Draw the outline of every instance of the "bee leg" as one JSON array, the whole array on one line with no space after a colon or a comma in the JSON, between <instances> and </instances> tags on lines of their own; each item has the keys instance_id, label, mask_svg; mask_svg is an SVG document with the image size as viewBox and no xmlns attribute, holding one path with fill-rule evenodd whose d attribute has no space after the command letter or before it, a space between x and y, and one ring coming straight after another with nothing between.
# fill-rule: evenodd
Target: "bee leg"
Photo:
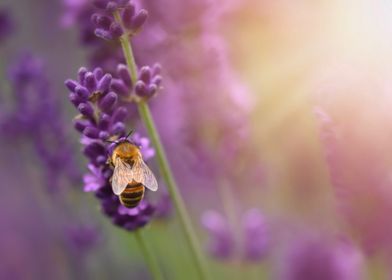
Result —
<instances>
[{"instance_id":1,"label":"bee leg","mask_svg":"<svg viewBox=\"0 0 392 280\"><path fill-rule=\"evenodd\" d=\"M112 168L114 168L114 166L112 162L111 157L109 156L106 161L106 165L108 165Z\"/></svg>"}]
</instances>

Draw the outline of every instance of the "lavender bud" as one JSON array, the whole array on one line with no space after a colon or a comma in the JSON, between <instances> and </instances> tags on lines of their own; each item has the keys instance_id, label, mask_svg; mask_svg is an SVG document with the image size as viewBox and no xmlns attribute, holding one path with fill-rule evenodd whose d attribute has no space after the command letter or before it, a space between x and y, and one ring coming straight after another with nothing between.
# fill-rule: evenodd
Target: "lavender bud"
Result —
<instances>
[{"instance_id":1,"label":"lavender bud","mask_svg":"<svg viewBox=\"0 0 392 280\"><path fill-rule=\"evenodd\" d=\"M103 75L103 71L102 68L98 67L94 69L93 72L94 75L97 80L100 80L101 79Z\"/></svg>"},{"instance_id":2,"label":"lavender bud","mask_svg":"<svg viewBox=\"0 0 392 280\"><path fill-rule=\"evenodd\" d=\"M105 74L99 81L97 87L98 90L102 92L103 92L107 91L110 85L112 78L113 77L109 74Z\"/></svg>"},{"instance_id":3,"label":"lavender bud","mask_svg":"<svg viewBox=\"0 0 392 280\"><path fill-rule=\"evenodd\" d=\"M113 21L114 20L110 17L98 14L94 14L92 17L92 21L98 26L96 27L106 30L108 30Z\"/></svg>"},{"instance_id":4,"label":"lavender bud","mask_svg":"<svg viewBox=\"0 0 392 280\"><path fill-rule=\"evenodd\" d=\"M161 72L161 65L159 63L155 63L153 67L153 74L154 76L160 74Z\"/></svg>"},{"instance_id":5,"label":"lavender bud","mask_svg":"<svg viewBox=\"0 0 392 280\"><path fill-rule=\"evenodd\" d=\"M89 118L93 118L94 116L94 110L90 104L88 103L81 103L78 105L78 109L81 114Z\"/></svg>"},{"instance_id":6,"label":"lavender bud","mask_svg":"<svg viewBox=\"0 0 392 280\"><path fill-rule=\"evenodd\" d=\"M106 112L111 110L117 101L118 98L116 93L112 92L110 92L102 98L99 103L99 106L101 110Z\"/></svg>"},{"instance_id":7,"label":"lavender bud","mask_svg":"<svg viewBox=\"0 0 392 280\"><path fill-rule=\"evenodd\" d=\"M147 95L150 97L154 95L157 91L158 88L157 87L155 84L150 84L148 87L147 91Z\"/></svg>"},{"instance_id":8,"label":"lavender bud","mask_svg":"<svg viewBox=\"0 0 392 280\"><path fill-rule=\"evenodd\" d=\"M107 169L102 172L102 176L106 179L107 179L111 178L113 171L111 169Z\"/></svg>"},{"instance_id":9,"label":"lavender bud","mask_svg":"<svg viewBox=\"0 0 392 280\"><path fill-rule=\"evenodd\" d=\"M85 84L88 90L91 91L95 90L96 88L96 80L94 74L90 72L88 72L85 76Z\"/></svg>"},{"instance_id":10,"label":"lavender bud","mask_svg":"<svg viewBox=\"0 0 392 280\"><path fill-rule=\"evenodd\" d=\"M112 40L113 38L110 32L102 29L96 29L94 32L95 35L100 38L106 40Z\"/></svg>"},{"instance_id":11,"label":"lavender bud","mask_svg":"<svg viewBox=\"0 0 392 280\"><path fill-rule=\"evenodd\" d=\"M110 135L109 134L107 131L100 131L99 133L99 137L101 140L105 140L109 138Z\"/></svg>"},{"instance_id":12,"label":"lavender bud","mask_svg":"<svg viewBox=\"0 0 392 280\"><path fill-rule=\"evenodd\" d=\"M69 79L65 81L65 85L71 92L75 92L75 89L78 84L76 81Z\"/></svg>"},{"instance_id":13,"label":"lavender bud","mask_svg":"<svg viewBox=\"0 0 392 280\"><path fill-rule=\"evenodd\" d=\"M123 123L122 122L118 122L116 123L112 126L111 133L115 135L120 135L125 132L125 127Z\"/></svg>"},{"instance_id":14,"label":"lavender bud","mask_svg":"<svg viewBox=\"0 0 392 280\"><path fill-rule=\"evenodd\" d=\"M113 38L117 38L121 36L123 33L123 31L121 27L118 23L114 22L110 25L109 31L110 29L110 33L111 33Z\"/></svg>"},{"instance_id":15,"label":"lavender bud","mask_svg":"<svg viewBox=\"0 0 392 280\"><path fill-rule=\"evenodd\" d=\"M150 67L146 66L145 66L143 67L142 67L140 71L139 78L141 80L147 84L150 83L151 78L152 74Z\"/></svg>"},{"instance_id":16,"label":"lavender bud","mask_svg":"<svg viewBox=\"0 0 392 280\"><path fill-rule=\"evenodd\" d=\"M102 130L107 130L110 124L110 116L106 114L102 113L104 114L101 114L101 116L100 120L98 124L98 128Z\"/></svg>"},{"instance_id":17,"label":"lavender bud","mask_svg":"<svg viewBox=\"0 0 392 280\"><path fill-rule=\"evenodd\" d=\"M78 131L82 133L86 127L90 125L90 124L91 123L86 120L76 120L74 123L74 128Z\"/></svg>"},{"instance_id":18,"label":"lavender bud","mask_svg":"<svg viewBox=\"0 0 392 280\"><path fill-rule=\"evenodd\" d=\"M96 159L96 162L101 165L106 163L107 158L106 157L101 155L102 156L98 156ZM108 137L104 138L100 137L101 139L106 140L107 138Z\"/></svg>"},{"instance_id":19,"label":"lavender bud","mask_svg":"<svg viewBox=\"0 0 392 280\"><path fill-rule=\"evenodd\" d=\"M117 72L120 78L122 79L126 86L131 87L132 87L132 82L130 76L130 74L126 65L122 64L119 64L117 68Z\"/></svg>"},{"instance_id":20,"label":"lavender bud","mask_svg":"<svg viewBox=\"0 0 392 280\"><path fill-rule=\"evenodd\" d=\"M162 76L158 75L156 77L155 75L152 81L152 83L157 85L158 88L161 84L162 82Z\"/></svg>"},{"instance_id":21,"label":"lavender bud","mask_svg":"<svg viewBox=\"0 0 392 280\"><path fill-rule=\"evenodd\" d=\"M86 68L85 67L81 67L78 72L78 76L79 80L80 83L84 83L86 73L88 72Z\"/></svg>"},{"instance_id":22,"label":"lavender bud","mask_svg":"<svg viewBox=\"0 0 392 280\"><path fill-rule=\"evenodd\" d=\"M91 18L91 22L96 25L97 25L99 20L100 14L94 13L96 14L92 14Z\"/></svg>"},{"instance_id":23,"label":"lavender bud","mask_svg":"<svg viewBox=\"0 0 392 280\"><path fill-rule=\"evenodd\" d=\"M148 12L145 10L143 9L139 11L133 18L130 27L131 25L131 29L135 32L141 28L142 26L146 21L148 16Z\"/></svg>"},{"instance_id":24,"label":"lavender bud","mask_svg":"<svg viewBox=\"0 0 392 280\"><path fill-rule=\"evenodd\" d=\"M73 103L76 108L82 101L75 93L71 92L69 95L69 100Z\"/></svg>"},{"instance_id":25,"label":"lavender bud","mask_svg":"<svg viewBox=\"0 0 392 280\"><path fill-rule=\"evenodd\" d=\"M127 109L124 107L118 107L114 112L112 116L112 122L114 123L119 122L123 122L125 119L127 115Z\"/></svg>"},{"instance_id":26,"label":"lavender bud","mask_svg":"<svg viewBox=\"0 0 392 280\"><path fill-rule=\"evenodd\" d=\"M99 156L99 155L104 153L105 152L105 148L100 144L96 142L93 142L85 147L83 153L84 151L84 154L91 158L95 158Z\"/></svg>"},{"instance_id":27,"label":"lavender bud","mask_svg":"<svg viewBox=\"0 0 392 280\"><path fill-rule=\"evenodd\" d=\"M116 11L118 8L118 7L117 3L110 1L112 2L110 2L106 5L106 9L107 11L112 13Z\"/></svg>"},{"instance_id":28,"label":"lavender bud","mask_svg":"<svg viewBox=\"0 0 392 280\"><path fill-rule=\"evenodd\" d=\"M86 127L83 131L83 134L88 137L93 139L97 139L99 136L99 132L100 132L97 128L90 126Z\"/></svg>"},{"instance_id":29,"label":"lavender bud","mask_svg":"<svg viewBox=\"0 0 392 280\"><path fill-rule=\"evenodd\" d=\"M147 95L147 91L146 84L142 81L139 80L136 84L135 88L135 92L138 96L142 97L145 97Z\"/></svg>"},{"instance_id":30,"label":"lavender bud","mask_svg":"<svg viewBox=\"0 0 392 280\"><path fill-rule=\"evenodd\" d=\"M122 80L118 79L113 79L111 83L111 89L117 93L124 96L128 95L130 92L130 91L123 82Z\"/></svg>"},{"instance_id":31,"label":"lavender bud","mask_svg":"<svg viewBox=\"0 0 392 280\"><path fill-rule=\"evenodd\" d=\"M124 9L121 16L122 18L122 20L127 28L130 28L130 25L135 14L135 7L133 3L132 3Z\"/></svg>"},{"instance_id":32,"label":"lavender bud","mask_svg":"<svg viewBox=\"0 0 392 280\"><path fill-rule=\"evenodd\" d=\"M86 101L88 99L89 95L89 91L85 87L81 86L77 86L75 90L75 91L77 95L82 101Z\"/></svg>"}]
</instances>

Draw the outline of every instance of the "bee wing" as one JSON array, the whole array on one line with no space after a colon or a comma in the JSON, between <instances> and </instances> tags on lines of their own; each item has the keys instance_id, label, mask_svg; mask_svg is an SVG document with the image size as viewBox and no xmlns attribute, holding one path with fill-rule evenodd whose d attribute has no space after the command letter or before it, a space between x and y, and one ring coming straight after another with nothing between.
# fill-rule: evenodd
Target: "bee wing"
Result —
<instances>
[{"instance_id":1,"label":"bee wing","mask_svg":"<svg viewBox=\"0 0 392 280\"><path fill-rule=\"evenodd\" d=\"M113 173L112 180L112 187L113 191L116 195L120 195L125 189L130 182L132 182L133 177L133 173L132 168L131 166L119 158L117 157L114 164L115 166Z\"/></svg>"},{"instance_id":2,"label":"bee wing","mask_svg":"<svg viewBox=\"0 0 392 280\"><path fill-rule=\"evenodd\" d=\"M147 188L152 191L156 191L158 188L158 184L156 179L154 175L147 165L144 162L141 158L137 160L136 160L133 166L132 170L133 174L133 178L136 182L140 182L142 184Z\"/></svg>"}]
</instances>

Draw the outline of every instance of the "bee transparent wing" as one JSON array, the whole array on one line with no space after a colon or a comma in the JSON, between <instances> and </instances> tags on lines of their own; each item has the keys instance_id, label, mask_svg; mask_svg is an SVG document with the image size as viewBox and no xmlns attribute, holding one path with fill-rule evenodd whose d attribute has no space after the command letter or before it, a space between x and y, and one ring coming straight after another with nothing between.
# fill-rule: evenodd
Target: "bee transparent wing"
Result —
<instances>
[{"instance_id":1,"label":"bee transparent wing","mask_svg":"<svg viewBox=\"0 0 392 280\"><path fill-rule=\"evenodd\" d=\"M156 191L158 188L158 184L156 179L153 173L145 163L142 159L137 159L139 160L136 160L132 169L133 173L133 178L136 182L140 182L141 183L147 188L152 191Z\"/></svg>"},{"instance_id":2,"label":"bee transparent wing","mask_svg":"<svg viewBox=\"0 0 392 280\"><path fill-rule=\"evenodd\" d=\"M117 195L120 195L125 189L130 182L132 182L133 174L132 167L128 164L119 158L117 157L114 163L115 168L114 169L112 179L112 188L113 192Z\"/></svg>"}]
</instances>

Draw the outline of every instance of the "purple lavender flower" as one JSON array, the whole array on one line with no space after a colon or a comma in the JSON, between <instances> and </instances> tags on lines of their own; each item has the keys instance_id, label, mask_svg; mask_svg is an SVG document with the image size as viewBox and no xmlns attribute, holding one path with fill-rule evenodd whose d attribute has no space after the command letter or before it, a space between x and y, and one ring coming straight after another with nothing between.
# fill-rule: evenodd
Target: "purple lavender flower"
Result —
<instances>
[{"instance_id":1,"label":"purple lavender flower","mask_svg":"<svg viewBox=\"0 0 392 280\"><path fill-rule=\"evenodd\" d=\"M392 253L391 241L392 231L392 224L388 218L392 205L389 193L392 185L387 157L384 149L388 146L391 129L384 121L389 115L389 109L379 105L380 100L375 101L377 105L369 106L373 100L361 100L362 105L349 103L353 108L349 118L347 118L345 105L342 112L317 108L316 115L320 124L320 134L322 143L324 147L325 157L339 210L351 231L355 232L361 244L367 253L383 252ZM357 124L361 122L365 119L369 125L376 133L371 133L367 130L358 129Z\"/></svg>"},{"instance_id":2,"label":"purple lavender flower","mask_svg":"<svg viewBox=\"0 0 392 280\"><path fill-rule=\"evenodd\" d=\"M127 1L109 1L99 0L94 2L95 6L100 9L105 11L93 14L92 19L93 22L96 27L95 32L94 30L96 36L106 40L111 40L119 38L123 33L130 35L136 34L141 28L145 22L148 14L146 10L142 10L136 11L135 5ZM114 18L112 14L114 12L118 12L122 22L123 26L121 26Z\"/></svg>"},{"instance_id":3,"label":"purple lavender flower","mask_svg":"<svg viewBox=\"0 0 392 280\"><path fill-rule=\"evenodd\" d=\"M94 33L94 27L90 19L94 11L91 7L89 0L63 0L64 12L61 18L60 23L61 27L67 28L75 24L79 24L79 36L80 42L84 45L94 45L98 40Z\"/></svg>"},{"instance_id":4,"label":"purple lavender flower","mask_svg":"<svg viewBox=\"0 0 392 280\"><path fill-rule=\"evenodd\" d=\"M143 99L149 99L153 97L158 91L160 88L162 80L162 78L160 75L161 70L161 66L158 64L156 64L151 68L147 66L142 67L139 72L138 80L135 86L135 94L139 97Z\"/></svg>"},{"instance_id":5,"label":"purple lavender flower","mask_svg":"<svg viewBox=\"0 0 392 280\"><path fill-rule=\"evenodd\" d=\"M362 257L355 247L347 241L343 240L336 240L326 237L321 237L307 236L294 241L289 247L284 258L282 260L282 267L280 279L285 280L312 280L316 279L321 280L357 280L361 279L361 271Z\"/></svg>"},{"instance_id":6,"label":"purple lavender flower","mask_svg":"<svg viewBox=\"0 0 392 280\"><path fill-rule=\"evenodd\" d=\"M219 212L210 210L204 213L202 217L202 225L208 232L210 237L210 241L207 248L211 255L222 260L233 258L236 254L241 255L243 259L256 262L262 260L267 254L269 247L269 234L267 231L267 224L259 210L255 209L251 209L244 213L242 219L243 223L239 229L233 229L234 225L230 225L227 219L222 215ZM238 232L241 238L235 234Z\"/></svg>"},{"instance_id":7,"label":"purple lavender flower","mask_svg":"<svg viewBox=\"0 0 392 280\"><path fill-rule=\"evenodd\" d=\"M64 9L65 11L61 20L61 27L68 28L77 24L79 33L80 43L84 46L89 49L88 56L89 66L94 67L102 67L105 71L114 74L117 64L124 61L120 47L116 44L112 44L102 40L95 35L96 25L92 20L94 14L99 10L93 5L91 1L83 0L79 1L71 0L63 0Z\"/></svg>"},{"instance_id":8,"label":"purple lavender flower","mask_svg":"<svg viewBox=\"0 0 392 280\"><path fill-rule=\"evenodd\" d=\"M243 223L242 225L243 229L243 254L245 259L251 261L257 261L265 257L268 251L270 244L270 234L268 231L268 227L264 217L259 210L255 209L250 209L244 214L242 219Z\"/></svg>"},{"instance_id":9,"label":"purple lavender flower","mask_svg":"<svg viewBox=\"0 0 392 280\"><path fill-rule=\"evenodd\" d=\"M155 205L156 209L156 211L155 215L157 219L164 220L170 217L172 213L173 207L170 196L167 192L164 192L156 203ZM159 184L162 185L162 183Z\"/></svg>"},{"instance_id":10,"label":"purple lavender flower","mask_svg":"<svg viewBox=\"0 0 392 280\"><path fill-rule=\"evenodd\" d=\"M0 44L4 42L14 31L15 27L9 12L8 10L3 8L4 9L0 9Z\"/></svg>"},{"instance_id":11,"label":"purple lavender flower","mask_svg":"<svg viewBox=\"0 0 392 280\"><path fill-rule=\"evenodd\" d=\"M207 230L211 238L207 248L211 255L217 258L222 259L226 259L230 258L233 254L235 249L234 242L234 238L230 229L230 227L226 219L219 213L211 210L204 213L202 217L202 223L203 227Z\"/></svg>"},{"instance_id":12,"label":"purple lavender flower","mask_svg":"<svg viewBox=\"0 0 392 280\"><path fill-rule=\"evenodd\" d=\"M2 133L7 141L15 141L15 139L24 139L28 138L32 139L33 145L38 157L43 163L46 174L47 188L51 191L57 190L60 186L61 178L64 176L73 183L81 177L73 156L73 146L67 140L67 131L60 107L60 101L54 92L50 89L47 78L44 73L44 68L42 60L28 53L21 55L17 61L9 68L9 79L14 101L13 108L10 108L8 113L4 113L0 122L0 126Z\"/></svg>"},{"instance_id":13,"label":"purple lavender flower","mask_svg":"<svg viewBox=\"0 0 392 280\"><path fill-rule=\"evenodd\" d=\"M83 256L88 253L97 246L102 239L99 230L95 226L89 225L71 225L66 230L66 234L67 240L72 250Z\"/></svg>"},{"instance_id":14,"label":"purple lavender flower","mask_svg":"<svg viewBox=\"0 0 392 280\"><path fill-rule=\"evenodd\" d=\"M110 182L112 171L107 162L108 157L116 144L109 144L104 140L109 140L125 141L125 123L128 113L124 103L121 99L118 94L113 91L112 81L118 81L121 77L121 81L131 87L129 78L125 78L129 73L120 65L118 68L118 78L113 79L111 74L104 74L101 68L96 68L91 72L84 68L80 68L78 75L78 80L68 80L64 83L70 91L69 99L81 114L76 119L74 124L76 129L82 134L81 142L84 147L84 153L89 160L89 172L84 177L84 190L95 192L96 197L100 200L103 212L111 218L114 224L131 231L144 226L149 222L155 209L145 198L135 209L128 209L121 205L118 197L113 194ZM140 146L144 159L147 160L154 155L154 151L150 148L148 139L135 133L133 137L133 142Z\"/></svg>"}]
</instances>

